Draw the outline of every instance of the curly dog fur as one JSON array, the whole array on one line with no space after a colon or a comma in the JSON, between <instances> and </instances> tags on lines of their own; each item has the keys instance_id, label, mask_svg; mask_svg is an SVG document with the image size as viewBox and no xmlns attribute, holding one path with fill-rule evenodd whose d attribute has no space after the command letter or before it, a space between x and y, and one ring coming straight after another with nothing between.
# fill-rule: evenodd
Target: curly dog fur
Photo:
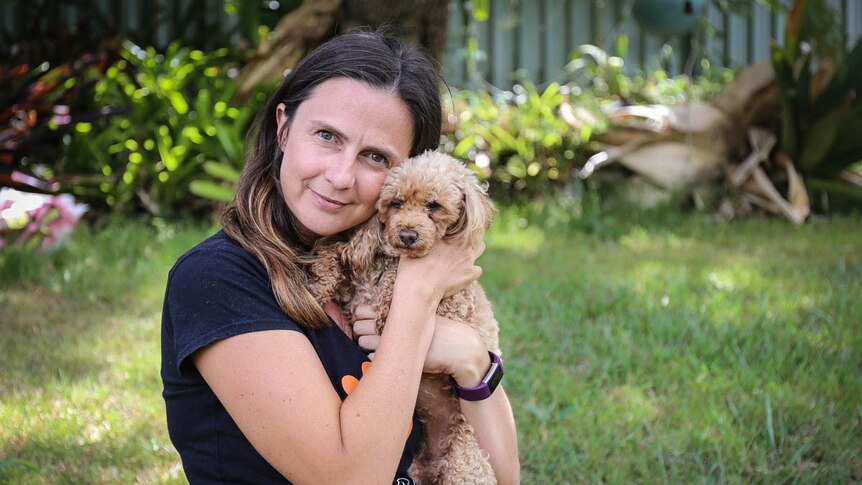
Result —
<instances>
[{"instance_id":1,"label":"curly dog fur","mask_svg":"<svg viewBox=\"0 0 862 485\"><path fill-rule=\"evenodd\" d=\"M382 187L375 216L358 228L347 241L324 241L316 249L316 261L310 265L308 290L322 303L332 300L341 303L349 317L359 304L371 304L377 312L376 328L379 334L383 330L391 300L398 258L402 256L423 257L441 238L459 239L470 246L479 244L492 220L494 208L486 192L470 169L457 160L437 151L430 151L405 161L389 173ZM423 424L425 439L408 473L420 484L491 484L496 483L487 455L479 446L473 429L460 411L459 401L452 391L449 376L426 374L422 377L416 409ZM481 286L475 282L467 288L440 302L437 314L466 323L477 329L488 349L499 354L498 327L489 302Z\"/></svg>"}]
</instances>

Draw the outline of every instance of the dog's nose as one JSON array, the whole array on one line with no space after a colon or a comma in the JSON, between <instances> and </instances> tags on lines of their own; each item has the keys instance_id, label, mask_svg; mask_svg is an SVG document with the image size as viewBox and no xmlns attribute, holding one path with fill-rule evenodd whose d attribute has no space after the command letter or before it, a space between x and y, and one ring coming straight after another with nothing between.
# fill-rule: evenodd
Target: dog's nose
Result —
<instances>
[{"instance_id":1,"label":"dog's nose","mask_svg":"<svg viewBox=\"0 0 862 485\"><path fill-rule=\"evenodd\" d=\"M404 229L399 231L399 239L407 246L412 246L418 239L418 235L417 231L413 230Z\"/></svg>"}]
</instances>

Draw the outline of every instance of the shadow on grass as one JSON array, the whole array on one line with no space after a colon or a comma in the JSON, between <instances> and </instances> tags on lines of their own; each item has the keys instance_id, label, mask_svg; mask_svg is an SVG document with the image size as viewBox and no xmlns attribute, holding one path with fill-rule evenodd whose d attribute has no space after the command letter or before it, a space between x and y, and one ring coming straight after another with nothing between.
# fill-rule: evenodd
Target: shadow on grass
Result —
<instances>
[{"instance_id":1,"label":"shadow on grass","mask_svg":"<svg viewBox=\"0 0 862 485\"><path fill-rule=\"evenodd\" d=\"M720 481L822 480L843 482L862 474L859 443L853 439L862 427L862 378L858 373L862 343L855 328L862 304L856 297L862 286L862 255L852 248L854 235L837 226L794 228L786 224L716 224L706 221L676 229L664 223L650 226L631 225L612 240L576 233L530 238L540 244L525 245L498 234L483 260L483 281L501 323L501 345L506 355L508 391L518 420L525 480L529 482L622 482L634 480L699 481L708 476Z\"/></svg>"},{"instance_id":2,"label":"shadow on grass","mask_svg":"<svg viewBox=\"0 0 862 485\"><path fill-rule=\"evenodd\" d=\"M100 355L90 352L92 348L89 342L111 318L116 318L116 310L103 302L88 303L60 295L47 294L37 289L19 290L6 288L3 292L0 314L0 350L6 362L0 382L0 399L11 393L27 393L41 388L53 382L70 382L90 377L100 372L108 365Z\"/></svg>"},{"instance_id":3,"label":"shadow on grass","mask_svg":"<svg viewBox=\"0 0 862 485\"><path fill-rule=\"evenodd\" d=\"M0 349L8 366L0 376L0 398L11 392L24 392L58 381L75 381L106 371L112 364L106 360L104 346L126 345L133 350L140 342L133 342L135 335L123 335L127 319L159 313L167 274L174 261L189 248L215 231L212 227L159 224L118 220L99 230L81 226L67 246L47 254L35 254L13 248L0 256ZM112 334L118 343L106 342L106 335Z\"/></svg>"},{"instance_id":4,"label":"shadow on grass","mask_svg":"<svg viewBox=\"0 0 862 485\"><path fill-rule=\"evenodd\" d=\"M148 483L186 483L175 452L155 438L151 424L147 422L129 422L123 429L110 431L100 437L60 434L30 435L4 450L8 458L8 466L0 467L0 482L7 483Z\"/></svg>"}]
</instances>

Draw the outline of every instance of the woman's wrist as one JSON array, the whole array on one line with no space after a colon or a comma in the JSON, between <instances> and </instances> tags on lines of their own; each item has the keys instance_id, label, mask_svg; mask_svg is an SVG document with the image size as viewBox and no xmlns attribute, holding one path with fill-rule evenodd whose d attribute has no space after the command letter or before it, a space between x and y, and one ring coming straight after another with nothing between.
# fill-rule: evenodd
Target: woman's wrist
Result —
<instances>
[{"instance_id":1,"label":"woman's wrist","mask_svg":"<svg viewBox=\"0 0 862 485\"><path fill-rule=\"evenodd\" d=\"M402 271L402 266L399 265L394 284L393 293L410 295L410 297L418 307L418 309L422 309L426 308L431 309L434 314L443 295L438 295L439 291L431 285L429 285L419 277L413 277L412 272L406 271Z\"/></svg>"},{"instance_id":2,"label":"woman's wrist","mask_svg":"<svg viewBox=\"0 0 862 485\"><path fill-rule=\"evenodd\" d=\"M474 344L475 350L464 354L464 361L453 370L452 377L460 387L467 388L471 388L479 385L491 366L491 360L487 351L480 340L476 346Z\"/></svg>"}]
</instances>

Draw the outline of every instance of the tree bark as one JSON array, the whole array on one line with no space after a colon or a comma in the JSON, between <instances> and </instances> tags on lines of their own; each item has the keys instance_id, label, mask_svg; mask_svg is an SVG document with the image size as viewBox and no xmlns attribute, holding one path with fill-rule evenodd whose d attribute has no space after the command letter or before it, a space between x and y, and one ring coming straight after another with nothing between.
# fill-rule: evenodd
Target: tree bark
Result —
<instances>
[{"instance_id":1,"label":"tree bark","mask_svg":"<svg viewBox=\"0 0 862 485\"><path fill-rule=\"evenodd\" d=\"M306 0L301 6L284 17L275 28L270 41L262 42L255 55L241 70L238 81L237 101L245 100L259 83L276 82L281 79L285 71L293 67L306 55L324 41L336 35L358 28L377 29L382 27L386 33L423 49L442 67L445 49L449 8L449 0Z\"/></svg>"}]
</instances>

